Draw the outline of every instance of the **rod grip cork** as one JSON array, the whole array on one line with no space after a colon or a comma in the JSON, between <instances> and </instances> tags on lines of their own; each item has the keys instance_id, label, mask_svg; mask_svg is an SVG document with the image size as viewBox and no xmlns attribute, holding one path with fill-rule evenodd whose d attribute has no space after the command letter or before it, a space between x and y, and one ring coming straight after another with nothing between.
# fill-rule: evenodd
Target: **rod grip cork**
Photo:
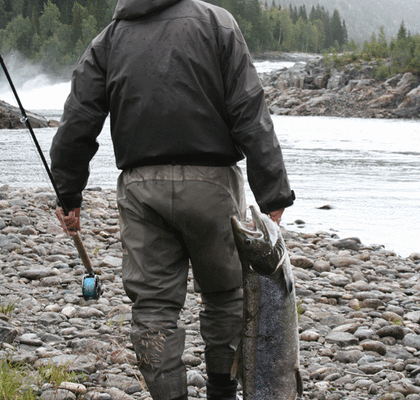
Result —
<instances>
[{"instance_id":1,"label":"rod grip cork","mask_svg":"<svg viewBox=\"0 0 420 400\"><path fill-rule=\"evenodd\" d=\"M71 236L73 240L81 260L83 264L89 275L94 275L94 273L92 265L88 255L80 237L79 232L76 232L76 234Z\"/></svg>"}]
</instances>

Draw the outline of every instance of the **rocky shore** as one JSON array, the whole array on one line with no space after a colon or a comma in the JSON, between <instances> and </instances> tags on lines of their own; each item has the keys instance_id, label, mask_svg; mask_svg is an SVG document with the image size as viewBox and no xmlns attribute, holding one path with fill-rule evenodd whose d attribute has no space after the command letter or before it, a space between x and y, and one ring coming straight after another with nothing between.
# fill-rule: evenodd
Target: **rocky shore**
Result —
<instances>
[{"instance_id":1,"label":"rocky shore","mask_svg":"<svg viewBox=\"0 0 420 400\"><path fill-rule=\"evenodd\" d=\"M267 73L260 74L270 112L275 115L352 117L357 118L397 118L420 119L420 78L410 73L396 75L388 79L375 80L375 73L380 67L379 62L367 62L361 61L350 64L340 70L326 66L322 56L313 54L299 53L266 53L253 56L256 60L295 62L294 66ZM19 109L0 100L0 129L17 129L24 128L21 118ZM47 119L31 112L26 112L33 128L48 127L58 127L57 121Z\"/></svg>"},{"instance_id":2,"label":"rocky shore","mask_svg":"<svg viewBox=\"0 0 420 400\"><path fill-rule=\"evenodd\" d=\"M260 75L265 90L266 98L271 113L275 115L352 117L363 118L399 118L416 119L420 118L420 79L411 73L399 74L385 80L374 80L375 72L379 67L378 62L358 62L347 66L343 69L339 70L325 66L324 59L319 56L309 56L303 61L297 61L294 66ZM297 59L299 55L295 55L292 60ZM268 60L274 60L272 55Z\"/></svg>"},{"instance_id":3,"label":"rocky shore","mask_svg":"<svg viewBox=\"0 0 420 400\"><path fill-rule=\"evenodd\" d=\"M34 380L33 386L42 399L146 400L150 397L135 366L135 356L129 339L130 321L130 300L125 296L121 280L121 247L119 238L118 213L114 191L94 189L85 191L84 195L82 239L105 291L99 300L86 301L81 297L82 279L85 274L71 240L62 233L54 214L55 196L48 189L19 189L3 186L0 190L0 308L0 360L6 359L32 366L34 376L42 365L67 366L69 370L84 373L76 384L65 383L59 388ZM283 231L293 264L299 313L301 371L304 381L304 399L420 399L420 253L413 253L409 258L399 258L393 251L363 245L357 238L341 239L326 232L307 234ZM179 321L186 328L187 338L184 360L188 367L189 399L205 398L204 344L199 332L200 296L194 293L192 278L190 277L187 300Z\"/></svg>"},{"instance_id":4,"label":"rocky shore","mask_svg":"<svg viewBox=\"0 0 420 400\"><path fill-rule=\"evenodd\" d=\"M34 378L33 387L42 399L151 400L135 365L135 356L129 339L130 321L130 300L125 296L121 279L121 247L119 238L118 213L114 191L95 189L85 191L82 215L82 239L105 291L99 300L85 301L81 295L82 279L85 273L70 238L63 234L54 214L55 196L48 189L19 189L3 186L0 190L0 345L0 360L9 359L32 367ZM420 253L413 253L409 258L401 258L392 251L363 245L357 238L341 239L326 232L310 234L283 231L293 264L299 315L301 373L304 380L304 399L377 399L420 399ZM200 296L194 293L192 278L190 277L187 300L179 321L186 330L186 347L184 358L188 371L189 399L205 398L204 344L199 332ZM44 365L66 366L69 370L84 373L77 383L63 383L60 388L35 380L37 370Z\"/></svg>"},{"instance_id":5,"label":"rocky shore","mask_svg":"<svg viewBox=\"0 0 420 400\"><path fill-rule=\"evenodd\" d=\"M25 128L25 124L22 120L21 112L18 107L13 106L5 102L0 100L0 129L20 129ZM49 120L44 117L26 110L25 111L32 127L35 128L56 127L58 126L58 122L54 120Z\"/></svg>"}]
</instances>

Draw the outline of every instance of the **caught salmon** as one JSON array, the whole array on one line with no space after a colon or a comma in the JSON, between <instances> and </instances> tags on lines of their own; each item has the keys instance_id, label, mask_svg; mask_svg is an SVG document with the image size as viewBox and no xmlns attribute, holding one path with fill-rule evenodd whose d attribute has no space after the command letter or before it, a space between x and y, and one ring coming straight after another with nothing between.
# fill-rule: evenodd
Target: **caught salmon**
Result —
<instances>
[{"instance_id":1,"label":"caught salmon","mask_svg":"<svg viewBox=\"0 0 420 400\"><path fill-rule=\"evenodd\" d=\"M244 324L234 373L242 384L244 400L294 400L303 390L299 367L299 349L298 320L293 275L287 250L279 226L266 215L260 213L251 205L253 223L240 222L236 217L232 217L232 228L243 271L244 305Z\"/></svg>"}]
</instances>

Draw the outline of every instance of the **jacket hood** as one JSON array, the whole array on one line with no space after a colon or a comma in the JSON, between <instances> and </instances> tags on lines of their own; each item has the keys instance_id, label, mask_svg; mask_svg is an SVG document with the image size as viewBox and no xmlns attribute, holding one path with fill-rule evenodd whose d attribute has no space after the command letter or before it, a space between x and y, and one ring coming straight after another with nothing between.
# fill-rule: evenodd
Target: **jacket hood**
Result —
<instances>
[{"instance_id":1,"label":"jacket hood","mask_svg":"<svg viewBox=\"0 0 420 400\"><path fill-rule=\"evenodd\" d=\"M162 9L170 6L180 0L119 0L116 7L113 17L114 20L119 20L134 19L145 15Z\"/></svg>"}]
</instances>

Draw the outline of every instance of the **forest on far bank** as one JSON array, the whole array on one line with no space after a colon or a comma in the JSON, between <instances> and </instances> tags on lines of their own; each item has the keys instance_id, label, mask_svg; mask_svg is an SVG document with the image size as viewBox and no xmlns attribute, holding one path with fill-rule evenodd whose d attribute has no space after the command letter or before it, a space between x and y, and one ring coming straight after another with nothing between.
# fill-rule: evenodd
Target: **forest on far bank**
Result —
<instances>
[{"instance_id":1,"label":"forest on far bank","mask_svg":"<svg viewBox=\"0 0 420 400\"><path fill-rule=\"evenodd\" d=\"M381 69L378 76L385 76L400 72L409 71L420 75L420 35L408 32L402 20L398 34L388 42L383 27L362 44L357 44L348 35L346 24L336 9L328 10L318 4L307 9L305 5L295 6L291 3L286 6L275 5L275 0L264 0L264 4L256 0L206 0L230 11L236 19L245 37L251 53L256 54L266 51L322 53L330 55L327 61L336 65L358 59L379 60ZM42 66L47 73L59 74L70 69L77 61L92 39L106 26L111 22L117 0L0 0L0 52L4 56L11 52L17 51L31 62Z\"/></svg>"},{"instance_id":2,"label":"forest on far bank","mask_svg":"<svg viewBox=\"0 0 420 400\"><path fill-rule=\"evenodd\" d=\"M48 72L57 73L76 62L91 41L112 19L117 0L0 0L0 50L4 56L11 51L17 51L33 62L41 63ZM346 26L336 9L331 12L323 7L314 6L308 11L305 6L293 6L283 7L260 4L258 0L210 0L209 2L225 8L234 15L246 39L251 52L274 51L292 52L292 51L320 53L328 49L343 50L348 41Z\"/></svg>"}]
</instances>

